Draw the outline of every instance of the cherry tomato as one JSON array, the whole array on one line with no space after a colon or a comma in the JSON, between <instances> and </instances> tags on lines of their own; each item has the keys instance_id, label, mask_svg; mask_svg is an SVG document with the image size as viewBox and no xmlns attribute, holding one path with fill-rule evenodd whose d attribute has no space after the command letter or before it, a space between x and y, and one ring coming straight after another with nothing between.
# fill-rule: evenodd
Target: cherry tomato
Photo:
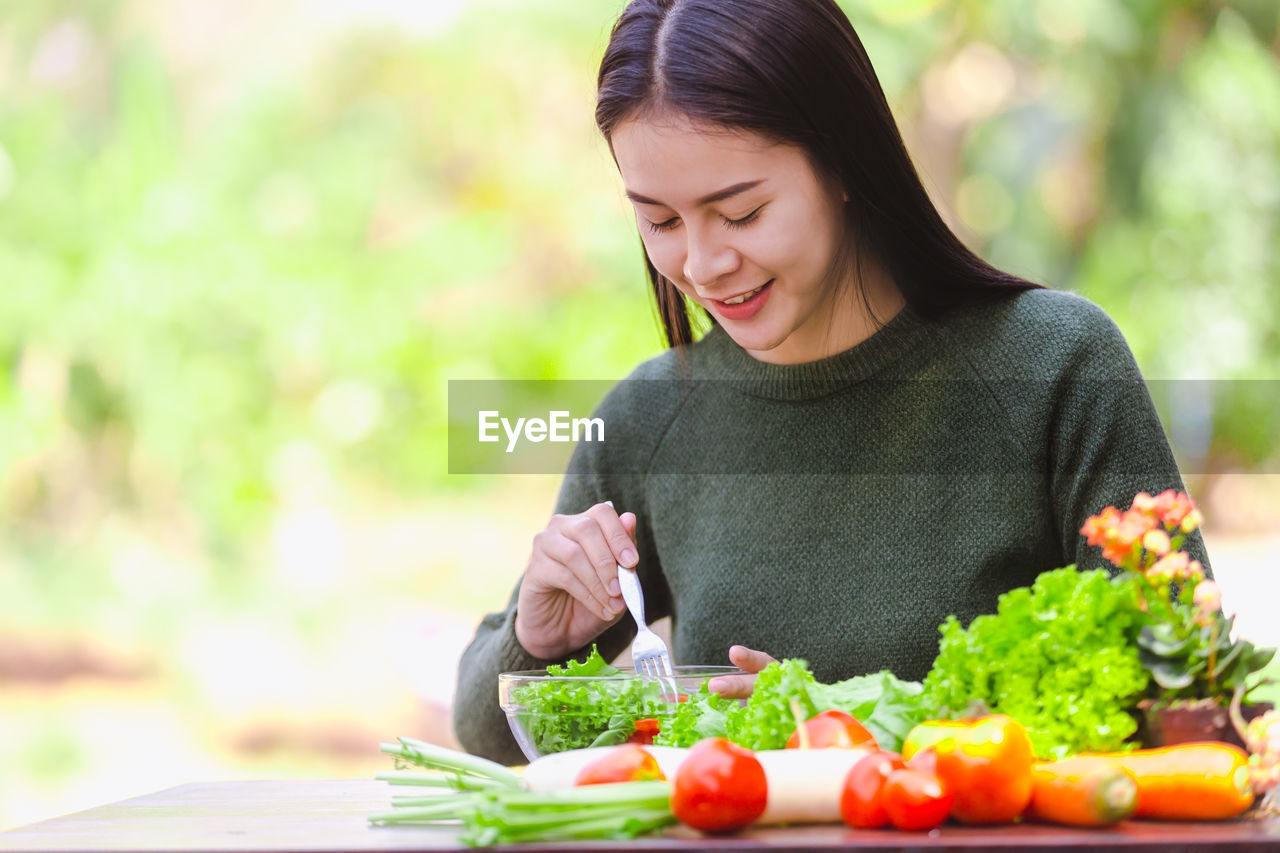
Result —
<instances>
[{"instance_id":1,"label":"cherry tomato","mask_svg":"<svg viewBox=\"0 0 1280 853\"><path fill-rule=\"evenodd\" d=\"M575 786L638 781L665 780L665 777L653 755L637 744L623 744L612 748L599 758L582 767L575 779Z\"/></svg>"},{"instance_id":2,"label":"cherry tomato","mask_svg":"<svg viewBox=\"0 0 1280 853\"><path fill-rule=\"evenodd\" d=\"M809 748L819 749L830 748L877 747L874 737L854 716L839 710L827 710L817 714L806 721L802 725L807 737ZM786 748L792 749L801 747L801 731L798 727L787 742Z\"/></svg>"},{"instance_id":3,"label":"cherry tomato","mask_svg":"<svg viewBox=\"0 0 1280 853\"><path fill-rule=\"evenodd\" d=\"M709 833L734 831L750 824L764 812L767 801L767 785L764 769L753 753L723 738L708 738L697 743L682 761L676 774L671 795L671 808L675 817L688 826Z\"/></svg>"},{"instance_id":4,"label":"cherry tomato","mask_svg":"<svg viewBox=\"0 0 1280 853\"><path fill-rule=\"evenodd\" d=\"M658 718L644 718L636 720L634 724L635 728L633 732L625 742L643 745L652 745L660 729L660 724Z\"/></svg>"},{"instance_id":5,"label":"cherry tomato","mask_svg":"<svg viewBox=\"0 0 1280 853\"><path fill-rule=\"evenodd\" d=\"M948 786L935 775L916 769L907 768L893 771L886 780L882 795L882 801L891 823L898 829L913 831L931 830L942 824L948 816L954 800L954 795Z\"/></svg>"},{"instance_id":6,"label":"cherry tomato","mask_svg":"<svg viewBox=\"0 0 1280 853\"><path fill-rule=\"evenodd\" d=\"M845 778L841 792L840 809L842 819L849 826L855 828L879 828L889 823L889 817L882 800L882 792L890 773L906 767L900 755L890 752L878 751L870 754L855 763Z\"/></svg>"}]
</instances>

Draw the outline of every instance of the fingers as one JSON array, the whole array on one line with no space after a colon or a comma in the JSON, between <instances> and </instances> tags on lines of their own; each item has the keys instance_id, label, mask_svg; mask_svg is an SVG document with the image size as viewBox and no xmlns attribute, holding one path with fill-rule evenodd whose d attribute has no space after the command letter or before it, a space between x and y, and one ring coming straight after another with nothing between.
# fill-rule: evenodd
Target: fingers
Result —
<instances>
[{"instance_id":1,"label":"fingers","mask_svg":"<svg viewBox=\"0 0 1280 853\"><path fill-rule=\"evenodd\" d=\"M770 663L775 662L773 657L764 652L754 650L741 645L733 645L729 651L729 658L731 663L743 670L750 673L757 673L762 670Z\"/></svg>"},{"instance_id":2,"label":"fingers","mask_svg":"<svg viewBox=\"0 0 1280 853\"><path fill-rule=\"evenodd\" d=\"M545 530L535 536L535 557L526 576L543 588L563 590L606 622L614 621L625 609L617 576L618 564L634 566L637 561L633 536L637 520L633 513L616 514L611 504L603 503L591 507L587 512L575 515L555 515Z\"/></svg>"},{"instance_id":3,"label":"fingers","mask_svg":"<svg viewBox=\"0 0 1280 853\"><path fill-rule=\"evenodd\" d=\"M610 597L610 606L616 608L615 612L621 612L624 605L617 577L618 565L633 569L638 561L634 539L636 516L629 512L618 515L610 500L592 507L579 518L582 522L575 528L582 534L579 540L583 546L602 586L607 590Z\"/></svg>"},{"instance_id":4,"label":"fingers","mask_svg":"<svg viewBox=\"0 0 1280 853\"><path fill-rule=\"evenodd\" d=\"M598 521L590 513L568 518L562 528L564 535L575 543L579 552L568 564L605 604L620 611L623 605L617 578L617 560ZM620 527L615 515L613 525ZM609 619L615 614L610 612Z\"/></svg>"},{"instance_id":5,"label":"fingers","mask_svg":"<svg viewBox=\"0 0 1280 853\"><path fill-rule=\"evenodd\" d=\"M585 513L597 521L615 558L615 563L630 568L634 568L638 559L633 539L637 516L627 511L620 516L616 512L611 501L594 506Z\"/></svg>"},{"instance_id":6,"label":"fingers","mask_svg":"<svg viewBox=\"0 0 1280 853\"><path fill-rule=\"evenodd\" d=\"M612 619L615 613L608 588L600 584L597 573L579 542L559 530L548 529L535 536L535 555L526 574L527 581L532 581L544 589L564 591L606 621Z\"/></svg>"},{"instance_id":7,"label":"fingers","mask_svg":"<svg viewBox=\"0 0 1280 853\"><path fill-rule=\"evenodd\" d=\"M752 694L757 673L762 670L770 663L775 662L774 658L766 653L740 645L733 645L729 651L730 662L750 674L722 676L711 679L708 683L708 689L728 698L740 699L747 698Z\"/></svg>"},{"instance_id":8,"label":"fingers","mask_svg":"<svg viewBox=\"0 0 1280 853\"><path fill-rule=\"evenodd\" d=\"M628 512L624 512L619 517L619 521L623 526L629 538L634 542L637 521L637 517L634 513Z\"/></svg>"},{"instance_id":9,"label":"fingers","mask_svg":"<svg viewBox=\"0 0 1280 853\"><path fill-rule=\"evenodd\" d=\"M708 680L708 689L712 692L731 699L742 699L749 698L753 691L756 675L721 676Z\"/></svg>"}]
</instances>

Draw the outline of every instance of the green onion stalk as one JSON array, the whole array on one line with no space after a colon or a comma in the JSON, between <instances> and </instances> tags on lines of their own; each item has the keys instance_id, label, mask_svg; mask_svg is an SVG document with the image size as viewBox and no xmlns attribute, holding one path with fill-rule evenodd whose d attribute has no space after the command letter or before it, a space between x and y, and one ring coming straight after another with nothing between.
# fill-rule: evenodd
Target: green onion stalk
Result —
<instances>
[{"instance_id":1,"label":"green onion stalk","mask_svg":"<svg viewBox=\"0 0 1280 853\"><path fill-rule=\"evenodd\" d=\"M526 791L519 775L499 763L402 736L397 743L381 743L380 750L396 758L397 770L376 773L374 778L416 790L392 796L392 809L368 815L374 825L463 826L462 841L472 847L523 842L595 839L630 839L676 823L670 809L670 784L664 781L627 782L586 786L554 791ZM448 789L435 794L422 789Z\"/></svg>"}]
</instances>

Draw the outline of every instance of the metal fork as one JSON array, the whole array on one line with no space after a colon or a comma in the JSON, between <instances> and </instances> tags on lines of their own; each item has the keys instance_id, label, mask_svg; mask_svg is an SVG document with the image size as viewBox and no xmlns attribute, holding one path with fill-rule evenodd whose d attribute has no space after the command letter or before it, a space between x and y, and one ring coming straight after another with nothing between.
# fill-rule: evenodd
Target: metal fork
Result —
<instances>
[{"instance_id":1,"label":"metal fork","mask_svg":"<svg viewBox=\"0 0 1280 853\"><path fill-rule=\"evenodd\" d=\"M650 629L645 618L644 599L637 573L618 564L618 578L622 596L637 626L637 632L631 647L632 658L636 671L647 678L657 680L664 692L674 700L678 693L669 651L665 641Z\"/></svg>"}]
</instances>

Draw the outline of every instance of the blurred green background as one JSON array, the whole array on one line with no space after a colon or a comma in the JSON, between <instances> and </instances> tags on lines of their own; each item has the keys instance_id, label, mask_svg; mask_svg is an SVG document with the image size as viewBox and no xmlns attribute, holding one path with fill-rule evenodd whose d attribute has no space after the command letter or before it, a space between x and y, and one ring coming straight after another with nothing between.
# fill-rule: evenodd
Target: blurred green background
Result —
<instances>
[{"instance_id":1,"label":"blurred green background","mask_svg":"<svg viewBox=\"0 0 1280 853\"><path fill-rule=\"evenodd\" d=\"M376 741L406 732L445 743L455 660L481 613L501 605L553 503L556 477L459 477L446 474L445 405L448 379L617 379L660 348L632 220L609 157L592 124L594 71L621 0L415 3L390 0L267 0L230 6L210 0L48 0L0 5L0 829L183 781L232 777L359 776L383 767ZM961 235L1000 267L1097 300L1122 327L1149 378L1235 380L1185 406L1176 391L1160 401L1207 517L1210 552L1243 629L1261 641L1280 640L1265 605L1280 593L1280 407L1269 383L1280 379L1280 8L1271 0L1200 3L1166 0L846 0L930 191Z\"/></svg>"}]
</instances>

